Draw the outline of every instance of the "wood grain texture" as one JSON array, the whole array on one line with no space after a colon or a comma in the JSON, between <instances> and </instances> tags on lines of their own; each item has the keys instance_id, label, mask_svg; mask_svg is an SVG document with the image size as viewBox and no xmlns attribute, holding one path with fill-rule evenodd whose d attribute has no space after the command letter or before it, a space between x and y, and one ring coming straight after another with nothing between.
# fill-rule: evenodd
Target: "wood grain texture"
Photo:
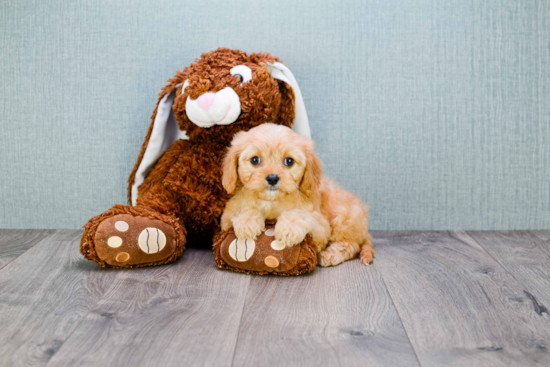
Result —
<instances>
[{"instance_id":1,"label":"wood grain texture","mask_svg":"<svg viewBox=\"0 0 550 367\"><path fill-rule=\"evenodd\" d=\"M203 365L230 366L234 351L246 293L251 277L247 275L218 270L215 266L212 252L188 249L177 263L159 267L123 270L107 294L88 315L71 337L51 360L48 366L187 366Z\"/></svg>"},{"instance_id":2,"label":"wood grain texture","mask_svg":"<svg viewBox=\"0 0 550 367\"><path fill-rule=\"evenodd\" d=\"M99 300L119 272L101 270L94 264L85 260L79 252L78 243L83 231L57 231L27 251L0 270L0 366L44 366L74 330L88 312Z\"/></svg>"},{"instance_id":3,"label":"wood grain texture","mask_svg":"<svg viewBox=\"0 0 550 367\"><path fill-rule=\"evenodd\" d=\"M46 237L54 232L53 230L44 230L6 229L0 229L0 269L1 269L13 260Z\"/></svg>"},{"instance_id":4,"label":"wood grain texture","mask_svg":"<svg viewBox=\"0 0 550 367\"><path fill-rule=\"evenodd\" d=\"M13 251L17 251L17 243L28 249L0 270L0 366L170 366L207 365L226 366L293 365L308 366L331 365L352 366L550 366L550 318L548 314L547 260L550 231L481 233L451 232L373 232L377 252L374 264L365 268L356 259L334 268L318 268L310 275L291 278L250 276L215 269L212 252L189 249L177 263L168 266L121 270L102 269L83 259L77 250L81 231L56 231L29 248L31 242L44 232L11 234Z\"/></svg>"},{"instance_id":5,"label":"wood grain texture","mask_svg":"<svg viewBox=\"0 0 550 367\"><path fill-rule=\"evenodd\" d=\"M548 318L535 312L532 303L525 294L523 286L470 237L463 233L433 232L378 232L374 234L377 253L376 265L380 271L416 353L422 366L546 366L550 364L550 323Z\"/></svg>"},{"instance_id":6,"label":"wood grain texture","mask_svg":"<svg viewBox=\"0 0 550 367\"><path fill-rule=\"evenodd\" d=\"M247 295L233 366L418 366L418 363L376 266L365 267L355 260L333 268L318 268L310 275L284 279L275 277L254 277Z\"/></svg>"},{"instance_id":7,"label":"wood grain texture","mask_svg":"<svg viewBox=\"0 0 550 367\"><path fill-rule=\"evenodd\" d=\"M466 232L477 242L521 283L524 285L527 297L533 302L533 307L537 309L540 314L546 307L550 307L550 231L500 231L498 232Z\"/></svg>"}]
</instances>

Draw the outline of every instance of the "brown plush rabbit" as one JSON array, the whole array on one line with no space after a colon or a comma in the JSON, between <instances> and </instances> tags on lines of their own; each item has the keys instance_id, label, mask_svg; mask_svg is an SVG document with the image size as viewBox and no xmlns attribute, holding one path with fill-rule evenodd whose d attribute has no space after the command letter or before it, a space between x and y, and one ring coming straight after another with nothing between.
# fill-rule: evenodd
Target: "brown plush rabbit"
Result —
<instances>
[{"instance_id":1,"label":"brown plush rabbit","mask_svg":"<svg viewBox=\"0 0 550 367\"><path fill-rule=\"evenodd\" d=\"M142 148L129 180L128 197L132 205L118 205L87 221L81 243L81 251L84 256L104 267L135 267L164 264L174 261L181 256L188 236L207 238L210 246L212 237L219 228L219 221L228 196L223 189L221 181L222 158L234 134L242 130L248 130L262 123L269 122L290 126L301 135L309 136L309 126L302 97L292 73L277 58L266 53L247 54L241 51L221 48L204 54L192 64L176 74L162 91Z\"/></svg>"}]
</instances>

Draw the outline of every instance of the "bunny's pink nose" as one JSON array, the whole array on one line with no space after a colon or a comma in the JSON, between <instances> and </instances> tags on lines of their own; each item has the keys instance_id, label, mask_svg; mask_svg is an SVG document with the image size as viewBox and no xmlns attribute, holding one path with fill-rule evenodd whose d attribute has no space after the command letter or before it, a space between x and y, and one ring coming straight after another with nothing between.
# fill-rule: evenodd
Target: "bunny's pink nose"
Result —
<instances>
[{"instance_id":1,"label":"bunny's pink nose","mask_svg":"<svg viewBox=\"0 0 550 367\"><path fill-rule=\"evenodd\" d=\"M205 93L203 94L196 100L198 105L203 109L203 110L208 111L211 106L214 102L215 98L215 94L208 92L210 93Z\"/></svg>"}]
</instances>

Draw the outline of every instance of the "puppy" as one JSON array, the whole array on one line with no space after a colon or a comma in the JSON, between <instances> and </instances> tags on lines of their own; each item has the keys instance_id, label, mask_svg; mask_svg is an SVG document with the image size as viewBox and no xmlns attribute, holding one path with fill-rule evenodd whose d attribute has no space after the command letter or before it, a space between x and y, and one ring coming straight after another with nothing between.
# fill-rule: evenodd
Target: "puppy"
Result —
<instances>
[{"instance_id":1,"label":"puppy","mask_svg":"<svg viewBox=\"0 0 550 367\"><path fill-rule=\"evenodd\" d=\"M313 151L313 141L297 134L287 127L270 123L264 123L246 132L240 132L236 134L224 159L222 183L225 190L233 196L227 203L221 219L221 230L233 228L238 239L255 239L263 232L266 219L276 219L274 238L289 247L301 243L306 235L310 233L318 248L319 265L324 266L337 265L360 254L361 262L366 265L372 262L374 251L372 247L372 238L368 233L368 208L357 197L335 185L332 181L322 177L321 162Z\"/></svg>"}]
</instances>

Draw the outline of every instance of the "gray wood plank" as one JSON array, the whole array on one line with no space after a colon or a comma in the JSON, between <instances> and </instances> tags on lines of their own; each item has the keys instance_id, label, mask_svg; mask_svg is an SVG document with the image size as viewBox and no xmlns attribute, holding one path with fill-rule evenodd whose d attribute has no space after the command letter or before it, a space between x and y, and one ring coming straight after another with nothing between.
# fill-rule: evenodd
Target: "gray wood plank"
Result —
<instances>
[{"instance_id":1,"label":"gray wood plank","mask_svg":"<svg viewBox=\"0 0 550 367\"><path fill-rule=\"evenodd\" d=\"M540 311L550 306L550 231L500 231L496 232L466 232L477 242L521 283L525 286L526 294L533 304L533 307L537 307Z\"/></svg>"},{"instance_id":2,"label":"gray wood plank","mask_svg":"<svg viewBox=\"0 0 550 367\"><path fill-rule=\"evenodd\" d=\"M550 366L550 323L545 314L540 315L535 312L530 301L524 293L524 287L479 245L464 233L408 232L375 232L376 261L412 344L422 366Z\"/></svg>"},{"instance_id":3,"label":"gray wood plank","mask_svg":"<svg viewBox=\"0 0 550 367\"><path fill-rule=\"evenodd\" d=\"M0 269L1 269L16 258L40 241L54 232L54 230L37 230L15 229L0 229Z\"/></svg>"},{"instance_id":4,"label":"gray wood plank","mask_svg":"<svg viewBox=\"0 0 550 367\"><path fill-rule=\"evenodd\" d=\"M85 260L79 252L78 246L82 231L57 231L34 246L0 270L0 366L44 366L90 310L99 300L118 273L100 268L95 264Z\"/></svg>"},{"instance_id":5,"label":"gray wood plank","mask_svg":"<svg viewBox=\"0 0 550 367\"><path fill-rule=\"evenodd\" d=\"M246 293L251 277L243 274L219 270L215 266L212 252L188 249L177 263L165 266L122 271L124 275L117 279L106 295L89 314L69 339L52 358L47 366L185 366L204 365L227 366L231 364Z\"/></svg>"},{"instance_id":6,"label":"gray wood plank","mask_svg":"<svg viewBox=\"0 0 550 367\"><path fill-rule=\"evenodd\" d=\"M369 267L361 265L357 259L332 268L318 268L310 275L291 278L269 277L254 277L247 295L233 366L419 366L398 316L377 269L377 260Z\"/></svg>"}]
</instances>

